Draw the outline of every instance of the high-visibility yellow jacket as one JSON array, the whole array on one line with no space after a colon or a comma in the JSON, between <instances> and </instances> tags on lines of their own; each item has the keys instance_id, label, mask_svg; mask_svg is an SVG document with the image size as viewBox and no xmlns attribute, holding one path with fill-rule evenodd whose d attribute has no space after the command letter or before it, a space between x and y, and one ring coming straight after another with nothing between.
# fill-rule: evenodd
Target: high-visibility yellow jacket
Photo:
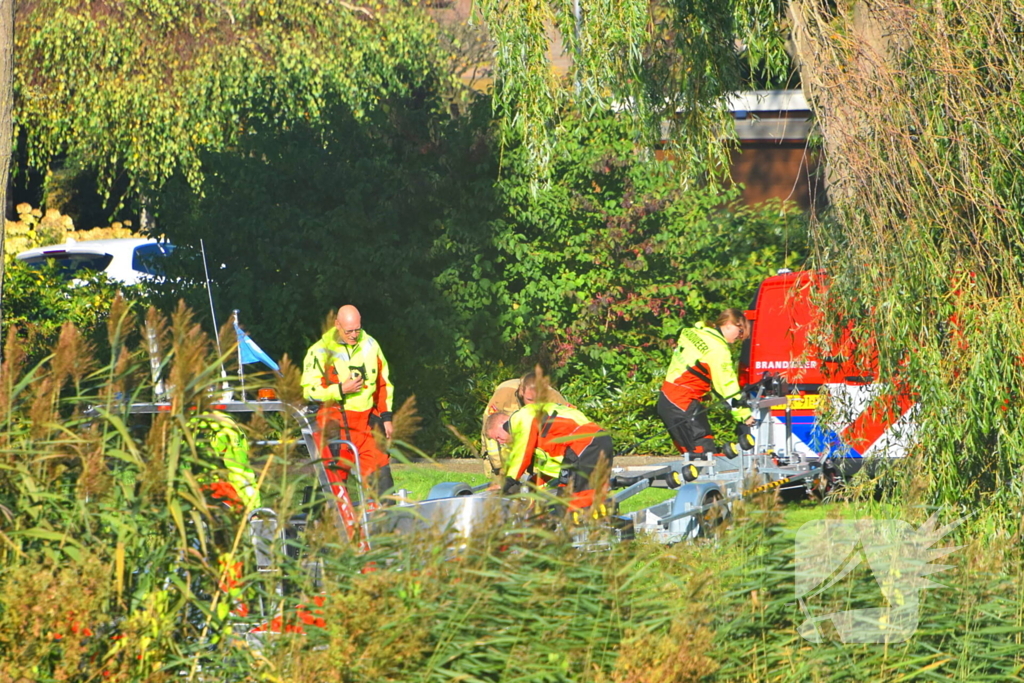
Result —
<instances>
[{"instance_id":1,"label":"high-visibility yellow jacket","mask_svg":"<svg viewBox=\"0 0 1024 683\"><path fill-rule=\"evenodd\" d=\"M342 402L339 383L358 377L364 378L362 390L344 395L344 409L359 412L372 410L386 421L391 419L393 407L393 386L389 379L389 366L376 340L362 330L356 342L352 347L338 340L336 330L331 327L308 351L304 360L301 382L306 400Z\"/></svg>"},{"instance_id":2,"label":"high-visibility yellow jacket","mask_svg":"<svg viewBox=\"0 0 1024 683\"><path fill-rule=\"evenodd\" d=\"M251 510L261 506L261 499L256 476L249 463L249 451L247 439L242 431L231 417L219 411L214 411L210 413L194 417L190 421L190 425L195 431L200 451L207 448L222 461L227 474L226 479L234 488L241 503ZM207 478L201 474L200 480Z\"/></svg>"},{"instance_id":3,"label":"high-visibility yellow jacket","mask_svg":"<svg viewBox=\"0 0 1024 683\"><path fill-rule=\"evenodd\" d=\"M483 414L482 424L485 426L490 415L500 412L510 416L525 405L521 401L519 392L521 379L513 379L500 383L488 402ZM481 431L481 438L484 448L484 453L490 466L490 473L499 473L502 469L504 455L507 449L495 440L487 437L485 431ZM549 400L558 403L569 404L556 389L548 387L545 391Z\"/></svg>"},{"instance_id":4,"label":"high-visibility yellow jacket","mask_svg":"<svg viewBox=\"0 0 1024 683\"><path fill-rule=\"evenodd\" d=\"M681 333L661 390L669 400L684 411L692 400L700 400L712 390L732 406L732 416L739 422L745 421L752 415L749 408L738 403L741 393L728 344L718 329L699 323L694 327L684 329Z\"/></svg>"},{"instance_id":5,"label":"high-visibility yellow jacket","mask_svg":"<svg viewBox=\"0 0 1024 683\"><path fill-rule=\"evenodd\" d=\"M566 450L571 447L576 454L580 454L594 438L608 433L575 408L554 402L528 404L510 416L509 427L510 438L507 461L503 470L507 478L518 480L532 465L534 472L548 478L558 478Z\"/></svg>"}]
</instances>

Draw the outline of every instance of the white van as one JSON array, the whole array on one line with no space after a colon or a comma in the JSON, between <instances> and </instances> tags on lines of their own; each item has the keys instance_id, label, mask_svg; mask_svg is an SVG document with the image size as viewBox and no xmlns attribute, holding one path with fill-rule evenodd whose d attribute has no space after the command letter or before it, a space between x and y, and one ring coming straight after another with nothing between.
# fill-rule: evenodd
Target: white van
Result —
<instances>
[{"instance_id":1,"label":"white van","mask_svg":"<svg viewBox=\"0 0 1024 683\"><path fill-rule=\"evenodd\" d=\"M48 262L56 262L67 280L75 278L85 271L103 272L111 279L128 285L163 277L165 273L163 260L173 251L174 246L168 243L146 238L123 238L82 241L35 248L19 253L16 258L32 266L39 266Z\"/></svg>"}]
</instances>

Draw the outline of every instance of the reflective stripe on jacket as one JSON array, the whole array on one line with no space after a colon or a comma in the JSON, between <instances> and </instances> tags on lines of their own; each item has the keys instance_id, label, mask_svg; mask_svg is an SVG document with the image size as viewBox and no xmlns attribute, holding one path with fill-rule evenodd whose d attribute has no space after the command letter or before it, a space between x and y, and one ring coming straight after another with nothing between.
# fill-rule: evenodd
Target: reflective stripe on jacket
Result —
<instances>
[{"instance_id":1,"label":"reflective stripe on jacket","mask_svg":"<svg viewBox=\"0 0 1024 683\"><path fill-rule=\"evenodd\" d=\"M508 451L508 460L505 464L505 473L508 478L517 480L533 465L534 472L553 478L559 475L566 450L571 447L576 454L581 453L595 437L606 433L601 427L594 423L576 408L551 402L528 405L515 412L510 418L509 427L510 439ZM542 463L534 451L542 453L546 458Z\"/></svg>"},{"instance_id":2,"label":"reflective stripe on jacket","mask_svg":"<svg viewBox=\"0 0 1024 683\"><path fill-rule=\"evenodd\" d=\"M309 348L304 360L301 382L304 396L307 400L321 401L341 401L340 385L333 382L324 387L325 378L336 377L340 383L359 376L363 378L362 390L344 395L344 409L354 411L374 411L386 420L391 418L394 388L390 381L388 364L377 342L363 330L352 347L337 340L337 331L332 327L321 338Z\"/></svg>"},{"instance_id":3,"label":"reflective stripe on jacket","mask_svg":"<svg viewBox=\"0 0 1024 683\"><path fill-rule=\"evenodd\" d=\"M694 327L684 329L681 333L661 390L669 400L684 411L692 400L700 400L712 390L733 407L732 399L740 399L741 393L728 344L718 329L699 323ZM745 406L736 406L731 408L733 417L740 423L751 417L751 410Z\"/></svg>"}]
</instances>

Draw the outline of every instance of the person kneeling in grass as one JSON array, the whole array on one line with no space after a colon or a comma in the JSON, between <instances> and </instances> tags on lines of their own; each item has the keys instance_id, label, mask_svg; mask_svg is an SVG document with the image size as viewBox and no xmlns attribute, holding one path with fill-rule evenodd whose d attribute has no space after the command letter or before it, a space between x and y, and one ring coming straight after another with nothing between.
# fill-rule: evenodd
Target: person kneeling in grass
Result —
<instances>
[{"instance_id":1,"label":"person kneeling in grass","mask_svg":"<svg viewBox=\"0 0 1024 683\"><path fill-rule=\"evenodd\" d=\"M486 427L488 419L495 413L501 413L508 417L524 406L541 401L549 401L569 405L562 395L544 378L538 388L537 372L531 370L520 378L503 382L496 388L485 409L482 422L482 431L483 455L486 460L487 475L500 476L504 468L507 448L502 444L487 436Z\"/></svg>"},{"instance_id":2,"label":"person kneeling in grass","mask_svg":"<svg viewBox=\"0 0 1024 683\"><path fill-rule=\"evenodd\" d=\"M524 474L532 472L534 485L549 485L568 488L573 496L570 506L577 508L588 507L592 504L597 482L590 479L597 466L603 459L610 468L613 455L613 445L610 435L576 408L553 402L528 404L509 416L497 412L487 419L486 436L508 446L508 456L503 468L505 477L501 492L508 494L516 491Z\"/></svg>"}]
</instances>

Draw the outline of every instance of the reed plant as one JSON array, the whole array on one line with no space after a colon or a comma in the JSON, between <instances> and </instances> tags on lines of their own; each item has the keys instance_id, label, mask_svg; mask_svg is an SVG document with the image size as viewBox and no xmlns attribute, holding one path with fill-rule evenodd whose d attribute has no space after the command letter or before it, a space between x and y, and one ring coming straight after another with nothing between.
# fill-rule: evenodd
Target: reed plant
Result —
<instances>
[{"instance_id":1,"label":"reed plant","mask_svg":"<svg viewBox=\"0 0 1024 683\"><path fill-rule=\"evenodd\" d=\"M127 413L129 401L150 399L153 391L147 353L143 351L133 309L119 298L111 308L108 329L109 350L97 354L72 324L66 324L52 353L30 368L16 330L9 330L0 377L0 502L4 597L0 611L1 676L11 680L108 678L118 680L156 680L174 676L209 656L211 644L223 639L230 626L230 610L217 609L215 597L236 563L247 563L249 550L237 542L239 516L208 504L194 473L222 468L199 449L188 419L209 404L211 390L219 379L219 363L211 363L210 345L187 309L179 308L168 321L152 309L146 318L163 358L170 391L170 408L146 425Z\"/></svg>"},{"instance_id":2,"label":"reed plant","mask_svg":"<svg viewBox=\"0 0 1024 683\"><path fill-rule=\"evenodd\" d=\"M783 529L771 499L737 507L727 531L719 538L665 548L646 539L578 548L563 527L495 524L456 550L441 540L378 536L367 554L342 541L332 526L311 518L298 557L275 547L273 571L258 573L243 516L207 501L195 472L223 466L206 456L189 424L193 409L204 410L220 388L220 359L185 307L166 318L154 310L143 316L121 300L110 313L106 348L87 345L70 325L45 360L29 367L14 332L7 338L0 386L0 681L449 681L568 681L669 683L681 681L1016 680L1024 666L1022 578L1017 540L979 536L952 556L945 586L927 592L918 632L904 644L849 645L833 640L812 644L797 634L803 616L794 599L794 537ZM307 454L296 446L297 424L268 416L245 424L252 442L272 433L278 443L258 457L264 502L284 519L299 511ZM152 398L147 329L161 348L171 408L144 422L127 413L126 402ZM857 574L827 599L829 608L872 604L878 586L868 574ZM865 516L912 514L915 525L927 515L909 508L854 502ZM276 386L281 396L298 401L298 370L286 360ZM999 517L976 518L974 529L998 533ZM252 633L277 617L276 633ZM410 414L403 436L411 439L415 422Z\"/></svg>"}]
</instances>

